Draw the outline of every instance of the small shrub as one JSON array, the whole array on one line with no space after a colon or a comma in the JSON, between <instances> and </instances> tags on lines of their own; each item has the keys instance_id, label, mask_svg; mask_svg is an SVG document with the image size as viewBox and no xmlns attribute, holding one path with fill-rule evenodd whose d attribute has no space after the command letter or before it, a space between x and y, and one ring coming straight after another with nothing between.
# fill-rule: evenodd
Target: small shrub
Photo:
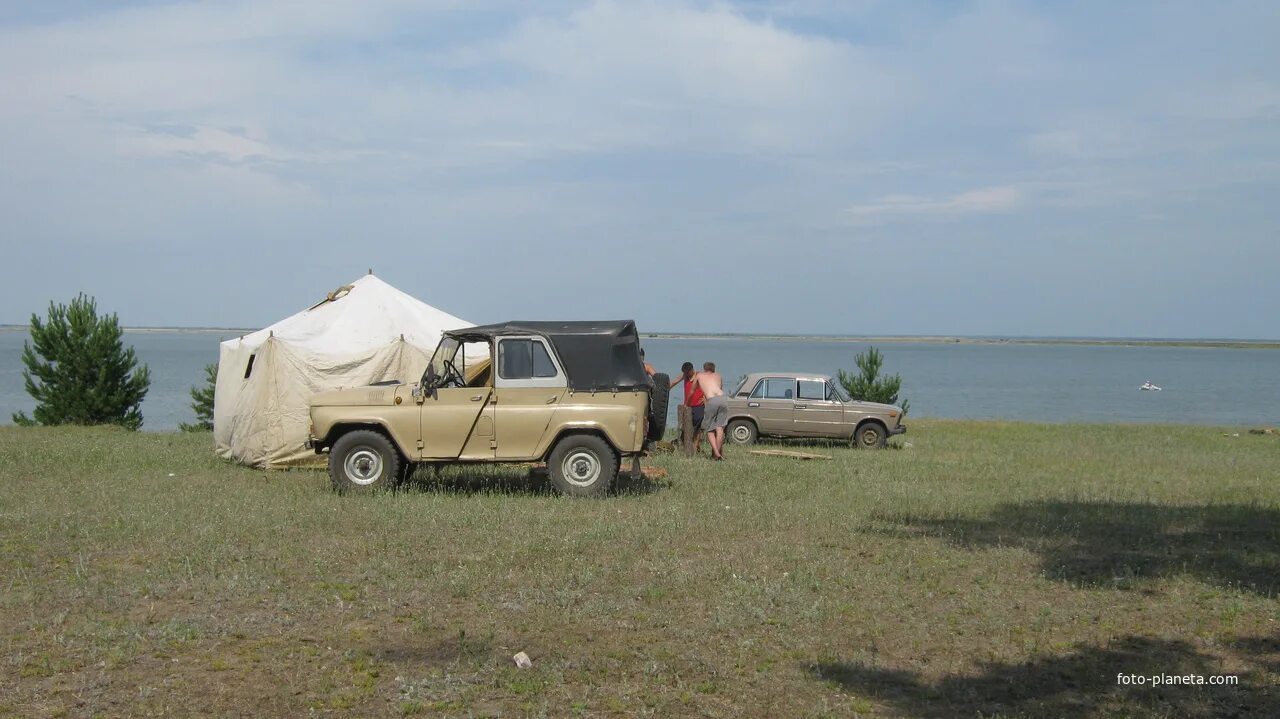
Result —
<instances>
[{"instance_id":1,"label":"small shrub","mask_svg":"<svg viewBox=\"0 0 1280 719\"><path fill-rule=\"evenodd\" d=\"M859 369L860 373L853 373L842 370L838 371L838 380L852 399L901 406L904 417L909 409L907 399L898 400L902 381L899 375L881 377L880 373L883 365L883 354L873 346L867 352L858 354L855 359L855 363Z\"/></svg>"},{"instance_id":2,"label":"small shrub","mask_svg":"<svg viewBox=\"0 0 1280 719\"><path fill-rule=\"evenodd\" d=\"M197 421L191 424L185 423L180 423L180 429L185 432L211 431L213 427L214 399L218 367L217 362L205 366L206 381L203 387L192 387L189 392L192 399L191 405Z\"/></svg>"},{"instance_id":3,"label":"small shrub","mask_svg":"<svg viewBox=\"0 0 1280 719\"><path fill-rule=\"evenodd\" d=\"M23 372L26 390L37 402L32 418L21 412L13 414L13 421L21 426L44 425L119 425L131 430L138 430L143 422L140 406L149 388L149 368L145 365L139 366L133 349L123 347L121 330L116 314L98 316L95 299L80 294L68 305L50 304L47 321L32 314L30 328L31 341L24 343L22 358L26 368Z\"/></svg>"}]
</instances>

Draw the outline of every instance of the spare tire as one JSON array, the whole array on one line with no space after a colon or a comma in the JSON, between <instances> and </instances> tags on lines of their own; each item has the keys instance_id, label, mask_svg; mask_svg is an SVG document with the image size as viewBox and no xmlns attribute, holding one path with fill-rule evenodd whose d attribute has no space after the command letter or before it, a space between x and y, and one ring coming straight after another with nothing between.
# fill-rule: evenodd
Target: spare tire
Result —
<instances>
[{"instance_id":1,"label":"spare tire","mask_svg":"<svg viewBox=\"0 0 1280 719\"><path fill-rule=\"evenodd\" d=\"M662 439L666 429L670 387L670 377L664 373L655 373L652 377L652 385L649 391L649 405L647 441L654 442Z\"/></svg>"}]
</instances>

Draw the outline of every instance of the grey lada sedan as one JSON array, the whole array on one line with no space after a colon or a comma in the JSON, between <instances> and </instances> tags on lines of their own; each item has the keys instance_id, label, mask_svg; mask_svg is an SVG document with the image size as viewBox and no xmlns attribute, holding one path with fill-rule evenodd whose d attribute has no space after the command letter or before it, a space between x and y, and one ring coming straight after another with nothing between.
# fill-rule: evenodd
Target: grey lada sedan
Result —
<instances>
[{"instance_id":1,"label":"grey lada sedan","mask_svg":"<svg viewBox=\"0 0 1280 719\"><path fill-rule=\"evenodd\" d=\"M827 375L787 372L759 372L746 375L728 400L730 420L727 429L727 438L735 444L746 445L754 443L760 436L822 438L850 441L854 447L871 448L883 447L890 436L904 433L907 429L901 422L903 413L902 408L892 405L852 400L838 383Z\"/></svg>"}]
</instances>

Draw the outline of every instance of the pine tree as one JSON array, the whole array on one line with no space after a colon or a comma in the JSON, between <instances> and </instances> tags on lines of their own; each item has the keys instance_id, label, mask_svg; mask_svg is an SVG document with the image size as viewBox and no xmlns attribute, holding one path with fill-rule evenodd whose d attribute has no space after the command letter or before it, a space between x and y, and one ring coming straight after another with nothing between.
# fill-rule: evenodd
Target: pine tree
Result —
<instances>
[{"instance_id":1,"label":"pine tree","mask_svg":"<svg viewBox=\"0 0 1280 719\"><path fill-rule=\"evenodd\" d=\"M203 387L192 387L189 392L192 399L191 405L196 417L196 422L192 424L180 423L180 429L185 432L211 431L213 427L214 397L217 375L218 365L214 363L205 366L206 382Z\"/></svg>"},{"instance_id":2,"label":"pine tree","mask_svg":"<svg viewBox=\"0 0 1280 719\"><path fill-rule=\"evenodd\" d=\"M904 416L907 412L909 402L904 399L899 403L898 395L901 387L901 378L897 374L881 378L880 374L883 364L883 355L874 347L870 347L867 353L861 353L856 356L855 362L860 371L859 375L842 370L838 371L838 379L852 399L896 405L902 408Z\"/></svg>"},{"instance_id":3,"label":"pine tree","mask_svg":"<svg viewBox=\"0 0 1280 719\"><path fill-rule=\"evenodd\" d=\"M144 421L139 407L149 388L149 369L145 364L139 368L134 350L123 346L121 329L116 314L99 317L94 299L81 293L68 306L51 304L46 322L32 314L29 342L25 343L22 358L26 368L23 373L26 390L37 402L32 418L21 412L13 414L13 421L22 426L75 424L82 425L117 424L132 430L138 430Z\"/></svg>"}]
</instances>

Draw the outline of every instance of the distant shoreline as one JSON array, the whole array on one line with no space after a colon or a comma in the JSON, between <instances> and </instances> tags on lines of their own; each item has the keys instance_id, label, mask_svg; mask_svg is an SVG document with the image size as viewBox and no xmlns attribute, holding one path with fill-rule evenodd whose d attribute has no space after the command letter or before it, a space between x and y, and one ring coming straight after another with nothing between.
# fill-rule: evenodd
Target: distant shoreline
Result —
<instances>
[{"instance_id":1,"label":"distant shoreline","mask_svg":"<svg viewBox=\"0 0 1280 719\"><path fill-rule=\"evenodd\" d=\"M1005 338L933 335L923 336L791 335L773 334L650 332L641 332L641 338L656 340L682 340L791 341L841 343L950 344L991 345L1063 345L1086 346L1151 347L1269 349L1280 349L1280 340L1196 339L1088 338L1022 337ZM215 327L124 327L125 333L225 334L244 335L257 331L251 328ZM27 325L0 325L0 333L28 331Z\"/></svg>"},{"instance_id":2,"label":"distant shoreline","mask_svg":"<svg viewBox=\"0 0 1280 719\"><path fill-rule=\"evenodd\" d=\"M721 340L756 340L846 343L959 344L1002 345L1059 345L1208 348L1280 349L1280 341L1271 340L1132 339L1118 338L1037 338L1031 337L1003 338L949 336L834 336L812 335L777 335L686 333L656 333L640 333L644 339Z\"/></svg>"}]
</instances>

